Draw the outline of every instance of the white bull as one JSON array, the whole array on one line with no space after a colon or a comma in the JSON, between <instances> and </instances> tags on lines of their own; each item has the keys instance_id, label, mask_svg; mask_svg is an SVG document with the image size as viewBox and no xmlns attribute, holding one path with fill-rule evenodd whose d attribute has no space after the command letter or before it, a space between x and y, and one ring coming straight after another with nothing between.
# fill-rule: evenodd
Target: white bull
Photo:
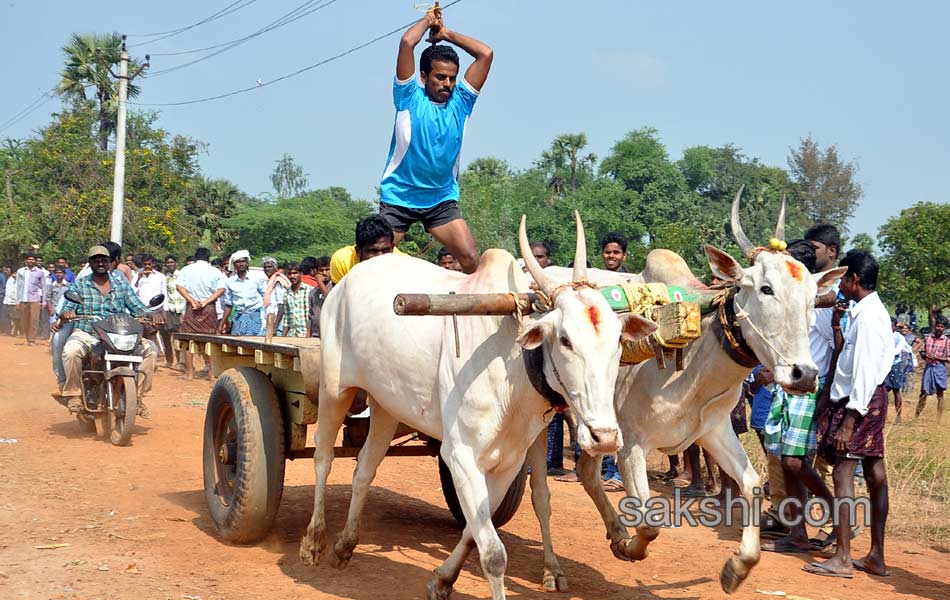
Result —
<instances>
[{"instance_id":1,"label":"white bull","mask_svg":"<svg viewBox=\"0 0 950 600\"><path fill-rule=\"evenodd\" d=\"M622 336L633 340L654 331L654 324L639 318L618 318L598 291L584 285L568 285L556 289L537 264L528 246L523 217L519 234L521 249L541 290L552 298L552 310L527 321L522 328L514 317L468 316L457 318L460 357L456 357L456 340L451 317L400 317L393 313L393 299L398 292L445 293L452 291L468 293L529 292L529 281L509 252L487 250L477 272L468 277L411 257L386 255L357 265L328 296L321 316L322 356L318 424L316 434L314 511L299 553L305 564L318 563L326 553L325 488L333 456L333 444L357 389L368 391L372 415L368 437L360 453L352 485L352 497L346 525L333 548L332 562L341 567L350 559L358 539L359 517L371 482L400 421L442 442L441 455L450 469L467 524L460 541L427 587L427 598L447 598L468 554L475 545L494 600L505 598L503 580L508 556L490 518L525 460L526 451L544 427L551 405L530 383L521 349L543 348L545 381L563 396L579 421L579 443L589 453L615 452L622 445L612 401ZM577 216L577 256L586 256L583 226ZM585 260L579 260L574 281L586 279Z\"/></svg>"},{"instance_id":2,"label":"white bull","mask_svg":"<svg viewBox=\"0 0 950 600\"><path fill-rule=\"evenodd\" d=\"M813 321L816 293L825 294L844 273L843 267L810 276L803 264L786 255L755 251L737 221L741 188L733 204L733 229L744 252L754 257L753 266L744 270L729 254L709 246L705 249L713 275L732 288L727 306L727 326L740 349L733 350L716 311L702 319L702 335L684 351L684 370L677 372L670 363L661 371L653 360L620 369L614 402L625 443L617 462L628 494L638 499L641 507L651 498L645 462L649 451L657 449L667 454L680 453L695 441L705 448L728 475L737 481L747 506L752 506L753 491L761 481L731 427L730 414L740 395L742 382L756 362L760 362L775 374L775 381L793 394L814 391L818 370L810 355L808 332ZM604 521L612 550L619 559L637 561L648 557L648 544L659 535L658 527L638 526L637 535L631 539L601 485L600 458L582 456L577 466L580 479ZM539 436L530 453L532 499L544 539L544 587L564 591L568 584L554 554L550 531L550 495L544 475L546 436ZM753 519L743 529L739 552L725 563L720 576L721 587L728 593L735 591L758 561L760 552L758 524ZM679 256L660 249L649 254L643 276L629 278L692 287L699 283ZM592 269L591 280L601 285L617 284L619 275ZM780 240L784 229L781 215L776 233Z\"/></svg>"}]
</instances>

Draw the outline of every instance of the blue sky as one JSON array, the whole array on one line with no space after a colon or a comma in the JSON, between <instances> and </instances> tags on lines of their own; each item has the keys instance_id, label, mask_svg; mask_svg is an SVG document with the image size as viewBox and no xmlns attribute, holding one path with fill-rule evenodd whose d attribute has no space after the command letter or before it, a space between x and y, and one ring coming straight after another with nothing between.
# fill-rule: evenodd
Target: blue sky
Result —
<instances>
[{"instance_id":1,"label":"blue sky","mask_svg":"<svg viewBox=\"0 0 950 600\"><path fill-rule=\"evenodd\" d=\"M495 48L495 63L468 130L462 161L492 154L505 159L515 168L527 168L558 133L586 131L592 151L602 157L625 132L645 126L657 127L674 160L687 146L734 144L767 164L784 166L789 149L810 133L821 145L836 144L842 158L856 161L865 194L850 231L873 233L890 217L917 201L947 202L944 171L950 164L950 119L947 115L950 62L950 2L922 1L906 5L877 1L771 3L758 1L670 2L547 0L465 0L445 13L446 26L481 39ZM240 96L197 105L161 108L161 127L208 143L201 165L207 176L229 178L251 194L269 191L274 160L289 152L303 165L313 187L342 185L358 196L371 199L386 157L392 124L391 86L398 35L302 75ZM175 102L214 95L269 80L361 44L418 16L412 0L337 0L317 12L213 58L175 72L142 81L141 103ZM0 123L55 85L61 64L60 48L70 33L114 30L131 34L168 30L190 25L228 5L231 0L141 2L1 0L0 42L5 58L1 66ZM303 0L259 0L230 15L171 38L131 49L134 55L203 48L251 33L301 4ZM45 123L57 104L50 102L0 135L21 138ZM198 55L152 57L152 72L182 63Z\"/></svg>"}]
</instances>

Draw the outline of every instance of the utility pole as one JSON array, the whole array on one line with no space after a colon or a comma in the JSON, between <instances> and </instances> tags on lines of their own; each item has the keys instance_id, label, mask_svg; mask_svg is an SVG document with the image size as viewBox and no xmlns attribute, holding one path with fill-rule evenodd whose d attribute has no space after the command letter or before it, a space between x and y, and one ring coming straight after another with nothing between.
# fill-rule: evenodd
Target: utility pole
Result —
<instances>
[{"instance_id":1,"label":"utility pole","mask_svg":"<svg viewBox=\"0 0 950 600\"><path fill-rule=\"evenodd\" d=\"M128 72L129 57L125 44L126 35L123 35L120 59L120 71L118 75L111 74L118 79L119 84L116 135L116 152L114 174L114 184L110 240L122 244L122 230L124 211L124 185L127 107L128 84L130 80L135 78L148 66L149 56L146 54L146 63L136 73L129 77Z\"/></svg>"}]
</instances>

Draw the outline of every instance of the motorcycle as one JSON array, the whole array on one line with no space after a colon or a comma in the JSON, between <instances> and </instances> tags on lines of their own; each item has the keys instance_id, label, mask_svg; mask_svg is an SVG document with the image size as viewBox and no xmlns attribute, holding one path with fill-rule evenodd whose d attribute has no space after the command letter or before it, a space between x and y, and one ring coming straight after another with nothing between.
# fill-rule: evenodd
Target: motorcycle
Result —
<instances>
[{"instance_id":1,"label":"motorcycle","mask_svg":"<svg viewBox=\"0 0 950 600\"><path fill-rule=\"evenodd\" d=\"M84 359L82 367L82 407L76 417L82 429L110 439L111 443L118 446L126 446L130 441L139 404L136 381L143 359L134 352L142 340L148 318L136 318L128 314L118 314L93 321L91 325L100 341ZM81 306L83 302L81 296L71 289L65 292L66 299ZM164 295L160 294L151 299L148 304L151 309L164 303ZM75 319L92 320L95 316L78 314ZM58 397L60 404L68 406L66 398Z\"/></svg>"}]
</instances>

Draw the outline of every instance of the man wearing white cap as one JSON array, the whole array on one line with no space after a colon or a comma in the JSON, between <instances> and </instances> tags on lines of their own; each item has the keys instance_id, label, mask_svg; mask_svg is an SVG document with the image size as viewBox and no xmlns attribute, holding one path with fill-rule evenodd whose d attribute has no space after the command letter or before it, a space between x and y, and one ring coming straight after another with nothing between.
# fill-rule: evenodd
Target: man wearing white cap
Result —
<instances>
[{"instance_id":1,"label":"man wearing white cap","mask_svg":"<svg viewBox=\"0 0 950 600\"><path fill-rule=\"evenodd\" d=\"M219 326L219 333L227 333L230 328L231 335L258 336L262 329L262 311L264 304L264 295L267 282L261 278L248 276L250 256L248 250L240 250L231 255L231 262L236 273L229 277L225 285L224 301L225 305L224 314ZM230 319L233 312L234 318L232 324Z\"/></svg>"}]
</instances>

